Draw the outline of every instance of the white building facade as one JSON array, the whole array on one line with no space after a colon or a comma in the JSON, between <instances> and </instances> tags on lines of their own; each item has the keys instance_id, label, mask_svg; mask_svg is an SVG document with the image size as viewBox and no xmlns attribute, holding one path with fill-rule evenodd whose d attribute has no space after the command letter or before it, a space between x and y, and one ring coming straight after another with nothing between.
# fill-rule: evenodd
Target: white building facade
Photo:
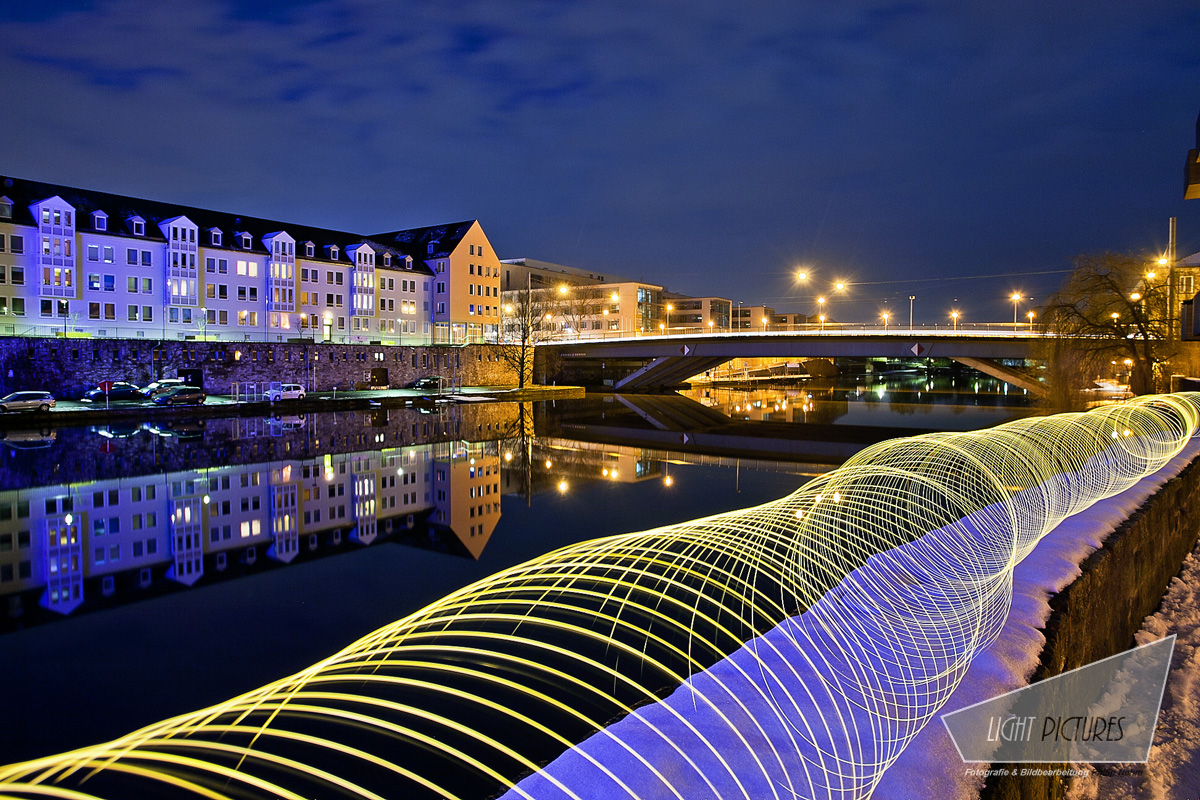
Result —
<instances>
[{"instance_id":1,"label":"white building facade","mask_svg":"<svg viewBox=\"0 0 1200 800\"><path fill-rule=\"evenodd\" d=\"M495 341L499 321L499 261L477 220L366 236L12 178L0 178L0 335L260 341L317 340L343 343L424 344Z\"/></svg>"}]
</instances>

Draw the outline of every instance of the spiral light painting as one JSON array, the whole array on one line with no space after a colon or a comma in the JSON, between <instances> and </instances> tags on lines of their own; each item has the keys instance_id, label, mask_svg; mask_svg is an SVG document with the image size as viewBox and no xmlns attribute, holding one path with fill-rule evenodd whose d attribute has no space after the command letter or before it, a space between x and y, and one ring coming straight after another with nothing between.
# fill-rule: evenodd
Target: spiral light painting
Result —
<instances>
[{"instance_id":1,"label":"spiral light painting","mask_svg":"<svg viewBox=\"0 0 1200 800\"><path fill-rule=\"evenodd\" d=\"M1060 520L1151 475L1179 453L1200 424L1200 395L1147 397L1081 414L1024 419L980 432L934 434L882 442L776 502L675 525L572 545L490 576L402 618L304 671L207 709L160 722L108 743L0 769L0 798L408 798L412 797L633 798L865 798L916 734L938 713L974 658L1001 631L1011 602L1013 569Z\"/></svg>"}]
</instances>

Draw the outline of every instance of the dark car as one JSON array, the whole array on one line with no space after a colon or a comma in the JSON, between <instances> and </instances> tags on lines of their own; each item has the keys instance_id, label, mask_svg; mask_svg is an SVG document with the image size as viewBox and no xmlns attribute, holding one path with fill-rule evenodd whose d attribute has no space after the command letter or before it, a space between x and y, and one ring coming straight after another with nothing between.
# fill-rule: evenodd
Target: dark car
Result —
<instances>
[{"instance_id":1,"label":"dark car","mask_svg":"<svg viewBox=\"0 0 1200 800\"><path fill-rule=\"evenodd\" d=\"M153 382L140 389L140 394L145 398L151 398L156 395L178 386L184 385L185 381L181 378L165 378Z\"/></svg>"},{"instance_id":2,"label":"dark car","mask_svg":"<svg viewBox=\"0 0 1200 800\"><path fill-rule=\"evenodd\" d=\"M131 383L122 381L112 382L110 390L106 393L99 387L89 390L83 394L82 400L90 402L143 400L139 387Z\"/></svg>"},{"instance_id":3,"label":"dark car","mask_svg":"<svg viewBox=\"0 0 1200 800\"><path fill-rule=\"evenodd\" d=\"M201 388L192 386L178 386L156 395L152 398L155 404L162 405L179 405L190 404L199 405L204 403L207 396Z\"/></svg>"},{"instance_id":4,"label":"dark car","mask_svg":"<svg viewBox=\"0 0 1200 800\"><path fill-rule=\"evenodd\" d=\"M428 376L419 379L409 384L408 388L424 391L441 391L446 380L439 376Z\"/></svg>"}]
</instances>

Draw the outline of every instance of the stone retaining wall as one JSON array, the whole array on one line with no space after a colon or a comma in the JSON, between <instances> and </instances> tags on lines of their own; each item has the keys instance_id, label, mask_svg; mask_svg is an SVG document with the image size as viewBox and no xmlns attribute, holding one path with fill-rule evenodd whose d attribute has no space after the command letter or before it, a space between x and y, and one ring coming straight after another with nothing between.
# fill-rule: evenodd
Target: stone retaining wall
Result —
<instances>
[{"instance_id":1,"label":"stone retaining wall","mask_svg":"<svg viewBox=\"0 0 1200 800\"><path fill-rule=\"evenodd\" d=\"M1134 637L1146 618L1159 607L1170 580L1178 574L1185 558L1196 545L1200 528L1200 458L1188 465L1181 474L1167 483L1109 536L1102 547L1091 554L1081 566L1082 575L1050 601L1052 613L1045 630L1046 641L1039 666L1030 682L1048 678L1122 652L1135 646ZM1066 796L1066 779L1055 777L990 778L982 794L983 800L1060 800ZM994 764L993 768L1019 769L1022 765ZM1035 765L1052 768L1066 765Z\"/></svg>"},{"instance_id":2,"label":"stone retaining wall","mask_svg":"<svg viewBox=\"0 0 1200 800\"><path fill-rule=\"evenodd\" d=\"M457 346L405 346L300 342L290 343L166 341L143 339L44 339L0 337L0 394L27 389L46 390L61 398L78 398L82 392L104 380L128 380L140 386L161 377L175 377L179 370L200 369L205 387L210 393L229 393L232 384L264 384L274 381L300 383L311 391L354 388L375 385L398 388L427 375L441 375L463 385L516 385L516 375L500 356L499 347L484 344Z\"/></svg>"}]
</instances>

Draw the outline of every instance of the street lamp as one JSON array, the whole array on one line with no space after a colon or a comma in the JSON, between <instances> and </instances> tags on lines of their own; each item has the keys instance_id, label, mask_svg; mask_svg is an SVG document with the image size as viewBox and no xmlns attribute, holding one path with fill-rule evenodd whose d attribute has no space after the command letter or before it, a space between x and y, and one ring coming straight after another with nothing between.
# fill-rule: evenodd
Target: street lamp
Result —
<instances>
[{"instance_id":1,"label":"street lamp","mask_svg":"<svg viewBox=\"0 0 1200 800\"><path fill-rule=\"evenodd\" d=\"M821 328L820 329L823 333L826 318L825 314L820 314L818 318L820 323Z\"/></svg>"},{"instance_id":2,"label":"street lamp","mask_svg":"<svg viewBox=\"0 0 1200 800\"><path fill-rule=\"evenodd\" d=\"M1018 308L1018 304L1021 299L1021 295L1018 293L1013 293L1010 298L1013 302L1014 306L1014 331L1016 328L1017 322Z\"/></svg>"},{"instance_id":3,"label":"street lamp","mask_svg":"<svg viewBox=\"0 0 1200 800\"><path fill-rule=\"evenodd\" d=\"M1033 310L1029 310L1026 315L1028 322L1029 330L1032 330L1033 320L1035 316L1035 312Z\"/></svg>"},{"instance_id":4,"label":"street lamp","mask_svg":"<svg viewBox=\"0 0 1200 800\"><path fill-rule=\"evenodd\" d=\"M957 332L957 327L958 321L960 314L957 310L953 310L950 315L953 321L953 330Z\"/></svg>"},{"instance_id":5,"label":"street lamp","mask_svg":"<svg viewBox=\"0 0 1200 800\"><path fill-rule=\"evenodd\" d=\"M913 331L913 304L915 300L915 295L909 295L910 305L910 333L914 332Z\"/></svg>"},{"instance_id":6,"label":"street lamp","mask_svg":"<svg viewBox=\"0 0 1200 800\"><path fill-rule=\"evenodd\" d=\"M809 277L807 271L802 270L798 272L796 276L797 280L802 282L807 281Z\"/></svg>"},{"instance_id":7,"label":"street lamp","mask_svg":"<svg viewBox=\"0 0 1200 800\"><path fill-rule=\"evenodd\" d=\"M882 320L884 325L885 333L887 332L890 315L887 311L881 313Z\"/></svg>"},{"instance_id":8,"label":"street lamp","mask_svg":"<svg viewBox=\"0 0 1200 800\"><path fill-rule=\"evenodd\" d=\"M826 298L824 296L820 296L817 298L819 317L822 324L822 328L823 330L824 314L824 306L826 302Z\"/></svg>"},{"instance_id":9,"label":"street lamp","mask_svg":"<svg viewBox=\"0 0 1200 800\"><path fill-rule=\"evenodd\" d=\"M767 330L768 318L765 316L761 318L761 324L762 322L764 333Z\"/></svg>"}]
</instances>

